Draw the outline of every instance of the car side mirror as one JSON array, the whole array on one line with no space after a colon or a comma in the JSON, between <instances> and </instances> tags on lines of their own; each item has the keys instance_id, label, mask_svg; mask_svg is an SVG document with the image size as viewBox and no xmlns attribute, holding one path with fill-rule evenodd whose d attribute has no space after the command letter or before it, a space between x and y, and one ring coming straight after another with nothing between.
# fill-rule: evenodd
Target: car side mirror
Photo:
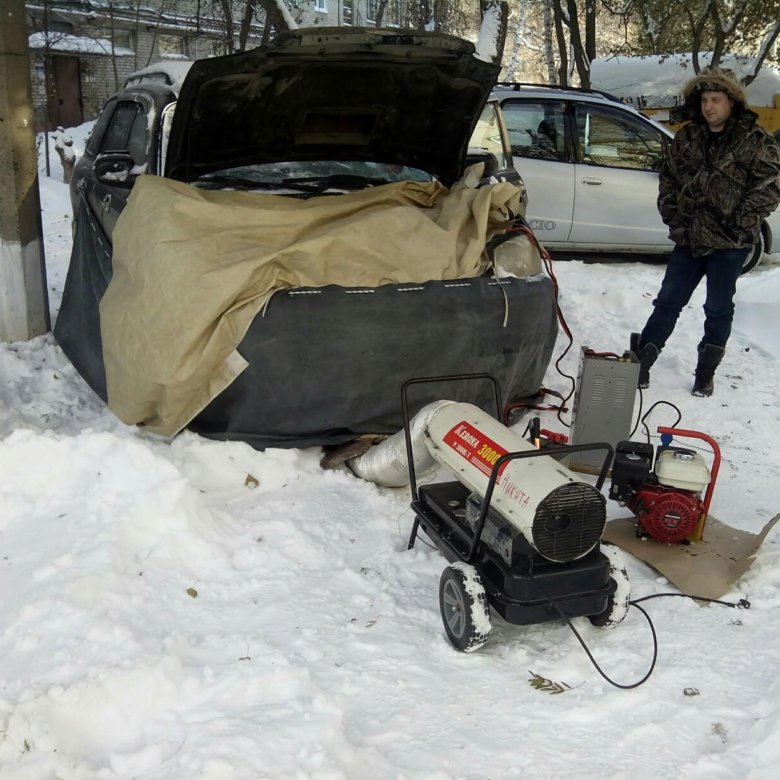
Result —
<instances>
[{"instance_id":1,"label":"car side mirror","mask_svg":"<svg viewBox=\"0 0 780 780\"><path fill-rule=\"evenodd\" d=\"M112 152L97 156L94 163L94 171L96 179L105 184L122 187L132 187L138 175L141 171L141 167L136 165L135 161L129 153Z\"/></svg>"}]
</instances>

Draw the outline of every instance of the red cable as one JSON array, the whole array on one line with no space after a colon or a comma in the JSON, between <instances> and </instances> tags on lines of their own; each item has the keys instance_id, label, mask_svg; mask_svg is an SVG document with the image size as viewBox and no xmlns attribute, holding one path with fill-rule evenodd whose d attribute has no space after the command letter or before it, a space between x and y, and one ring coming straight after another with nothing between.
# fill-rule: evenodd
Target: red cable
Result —
<instances>
[{"instance_id":1,"label":"red cable","mask_svg":"<svg viewBox=\"0 0 780 780\"><path fill-rule=\"evenodd\" d=\"M509 413L518 408L529 408L541 411L557 411L559 421L568 426L560 417L561 413L567 412L566 401L574 394L575 384L574 378L563 372L559 365L570 349L573 343L573 337L559 304L559 284L553 270L553 261L551 255L539 242L532 230L527 225L519 224L510 227L508 232L521 232L527 235L539 252L546 271L553 285L556 315L559 323L569 342L554 364L556 369L560 375L570 380L572 387L565 399L562 394L541 387L539 395L550 394L555 395L563 400L561 404L544 406L527 404L523 402L515 402L506 406L504 410L504 423L508 423Z\"/></svg>"}]
</instances>

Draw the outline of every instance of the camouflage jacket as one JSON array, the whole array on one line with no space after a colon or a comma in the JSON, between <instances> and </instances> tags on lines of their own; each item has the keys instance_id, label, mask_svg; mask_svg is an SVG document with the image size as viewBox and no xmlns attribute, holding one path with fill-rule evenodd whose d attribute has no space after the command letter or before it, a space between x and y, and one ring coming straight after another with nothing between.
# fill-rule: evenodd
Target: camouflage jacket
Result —
<instances>
[{"instance_id":1,"label":"camouflage jacket","mask_svg":"<svg viewBox=\"0 0 780 780\"><path fill-rule=\"evenodd\" d=\"M780 204L780 156L775 139L756 123L756 113L744 109L729 119L723 131L712 138L703 119L695 119L681 128L667 147L659 179L658 207L663 221L670 227L669 238L678 245L690 247L694 255L703 255L719 249L752 247L758 241L761 222Z\"/></svg>"}]
</instances>

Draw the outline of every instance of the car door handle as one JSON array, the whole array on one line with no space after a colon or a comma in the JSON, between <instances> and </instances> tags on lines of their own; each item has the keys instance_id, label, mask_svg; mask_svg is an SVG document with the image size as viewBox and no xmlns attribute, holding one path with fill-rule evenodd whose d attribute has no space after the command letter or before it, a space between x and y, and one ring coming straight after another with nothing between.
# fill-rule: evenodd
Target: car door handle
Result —
<instances>
[{"instance_id":1,"label":"car door handle","mask_svg":"<svg viewBox=\"0 0 780 780\"><path fill-rule=\"evenodd\" d=\"M601 179L591 178L587 178L587 177L582 179L582 183L584 184L591 185L599 185L603 184Z\"/></svg>"},{"instance_id":2,"label":"car door handle","mask_svg":"<svg viewBox=\"0 0 780 780\"><path fill-rule=\"evenodd\" d=\"M101 203L103 210L107 212L110 209L112 197L111 194L107 194L101 199Z\"/></svg>"}]
</instances>

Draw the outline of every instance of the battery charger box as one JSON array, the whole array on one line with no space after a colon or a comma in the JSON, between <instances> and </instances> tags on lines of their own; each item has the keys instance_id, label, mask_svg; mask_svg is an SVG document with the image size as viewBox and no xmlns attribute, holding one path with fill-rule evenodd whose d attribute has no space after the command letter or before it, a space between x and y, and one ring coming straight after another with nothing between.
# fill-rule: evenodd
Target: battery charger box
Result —
<instances>
[{"instance_id":1,"label":"battery charger box","mask_svg":"<svg viewBox=\"0 0 780 780\"><path fill-rule=\"evenodd\" d=\"M571 444L587 444L605 442L615 447L617 443L630 438L640 365L633 353L627 352L619 357L601 355L586 347L582 347L573 409L570 440ZM571 469L589 473L598 472L603 464L606 453L603 449L570 454L569 465Z\"/></svg>"}]
</instances>

